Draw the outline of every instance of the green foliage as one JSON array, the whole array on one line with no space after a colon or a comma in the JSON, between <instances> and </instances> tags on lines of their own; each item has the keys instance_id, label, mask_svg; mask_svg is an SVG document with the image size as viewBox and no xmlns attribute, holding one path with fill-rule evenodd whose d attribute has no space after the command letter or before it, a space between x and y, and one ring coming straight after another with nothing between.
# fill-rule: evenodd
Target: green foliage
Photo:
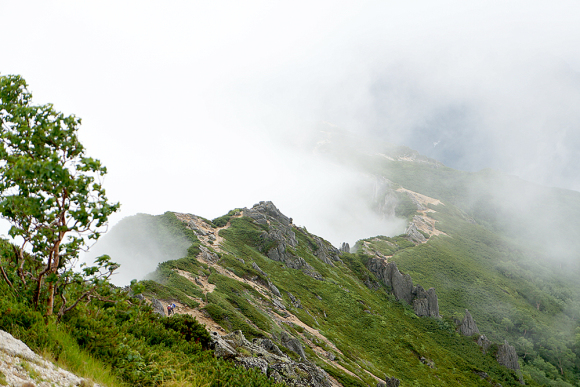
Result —
<instances>
[{"instance_id":1,"label":"green foliage","mask_svg":"<svg viewBox=\"0 0 580 387\"><path fill-rule=\"evenodd\" d=\"M241 213L243 209L237 208L236 209L229 211L227 214L217 218L213 219L212 224L216 227L221 227L219 228L226 226L232 217L237 215Z\"/></svg>"},{"instance_id":2,"label":"green foliage","mask_svg":"<svg viewBox=\"0 0 580 387\"><path fill-rule=\"evenodd\" d=\"M85 268L82 274L72 272L74 264L80 249L86 246L89 240L97 240L106 226L108 217L119 208L119 203L109 203L99 179L106 175L106 169L99 160L87 157L77 135L81 120L73 115L67 116L55 110L51 104L36 106L31 104L32 96L24 79L19 75L0 76L0 161L0 216L12 223L8 234L13 238L20 237L25 241L20 249L15 249L15 259L0 264L16 271L22 286L34 289L33 303L37 307L44 303L47 315L53 314L55 295L61 296L59 312L59 317L75 306L75 301L66 301L72 297L67 288L72 283L84 287L85 292L76 297L86 298L100 287L116 267L108 258L101 258L95 267ZM25 247L32 251L31 255L24 253Z\"/></svg>"}]
</instances>

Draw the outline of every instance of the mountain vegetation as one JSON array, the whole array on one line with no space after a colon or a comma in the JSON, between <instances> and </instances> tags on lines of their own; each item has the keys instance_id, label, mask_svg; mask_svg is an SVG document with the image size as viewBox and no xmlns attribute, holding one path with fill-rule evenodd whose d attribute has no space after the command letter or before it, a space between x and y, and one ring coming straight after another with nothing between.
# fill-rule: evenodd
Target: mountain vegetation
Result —
<instances>
[{"instance_id":1,"label":"mountain vegetation","mask_svg":"<svg viewBox=\"0 0 580 387\"><path fill-rule=\"evenodd\" d=\"M375 197L367 204L386 219L404 218L408 225L404 234L396 236L377 235L337 248L324 239L296 225L271 202L261 202L250 208L237 208L213 220L186 213L170 212L155 216L142 214L124 219L99 240L97 265L75 274L74 261L88 238L98 239L101 227L119 204L109 204L96 177L106 172L97 160L87 158L75 135L80 120L54 111L51 105L33 107L24 81L18 77L1 77L2 165L0 208L2 217L13 222L12 237L21 237L26 244L0 241L0 327L57 364L101 385L114 386L487 386L580 386L580 314L576 236L580 229L580 193L541 187L492 171L458 172L407 148L350 138L346 133L325 130L316 150L333 162L348 164L376 181ZM118 266L109 256L122 265L143 265L149 260L160 262L148 276L123 288L108 283ZM40 384L42 375L32 375ZM0 386L7 379L0 374Z\"/></svg>"}]
</instances>

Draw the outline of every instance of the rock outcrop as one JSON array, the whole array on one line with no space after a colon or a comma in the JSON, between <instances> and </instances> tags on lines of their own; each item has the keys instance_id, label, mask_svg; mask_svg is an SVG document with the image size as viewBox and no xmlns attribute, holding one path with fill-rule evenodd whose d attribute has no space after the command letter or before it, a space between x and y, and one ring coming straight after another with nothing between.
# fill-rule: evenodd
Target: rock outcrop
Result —
<instances>
[{"instance_id":1,"label":"rock outcrop","mask_svg":"<svg viewBox=\"0 0 580 387\"><path fill-rule=\"evenodd\" d=\"M438 299L434 288L430 288L427 292L421 285L417 285L414 291L415 297L413 301L413 307L416 314L420 317L439 317Z\"/></svg>"},{"instance_id":2,"label":"rock outcrop","mask_svg":"<svg viewBox=\"0 0 580 387\"><path fill-rule=\"evenodd\" d=\"M156 313L161 315L162 316L166 316L165 309L164 307L158 299L153 298L152 303L153 311Z\"/></svg>"},{"instance_id":3,"label":"rock outcrop","mask_svg":"<svg viewBox=\"0 0 580 387\"><path fill-rule=\"evenodd\" d=\"M477 343L481 348L482 346L483 353L485 354L492 343L485 335L480 335L477 341Z\"/></svg>"},{"instance_id":4,"label":"rock outcrop","mask_svg":"<svg viewBox=\"0 0 580 387\"><path fill-rule=\"evenodd\" d=\"M3 375L6 382L10 386L35 386L38 380L33 379L32 375L36 374L42 376L42 384L37 385L64 386L71 386L88 385L101 387L91 381L83 379L63 369L57 367L53 364L33 352L28 346L5 331L0 330L0 375ZM31 372L27 371L23 366L24 363Z\"/></svg>"},{"instance_id":5,"label":"rock outcrop","mask_svg":"<svg viewBox=\"0 0 580 387\"><path fill-rule=\"evenodd\" d=\"M350 245L347 243L345 242L344 241L339 249L340 252L350 253Z\"/></svg>"},{"instance_id":6,"label":"rock outcrop","mask_svg":"<svg viewBox=\"0 0 580 387\"><path fill-rule=\"evenodd\" d=\"M515 347L508 344L507 340L505 340L503 345L499 345L496 357L498 362L502 365L512 370L516 371L516 373L520 374L520 383L524 384L523 383L523 379L520 373L520 366L518 361L518 357L516 352Z\"/></svg>"},{"instance_id":7,"label":"rock outcrop","mask_svg":"<svg viewBox=\"0 0 580 387\"><path fill-rule=\"evenodd\" d=\"M367 268L381 280L385 285L391 289L397 300L403 300L408 304L413 306L415 313L419 316L439 317L439 312L438 301L434 287L426 291L421 285L414 286L410 275L401 273L394 262L387 262L383 257L373 257L367 263Z\"/></svg>"},{"instance_id":8,"label":"rock outcrop","mask_svg":"<svg viewBox=\"0 0 580 387\"><path fill-rule=\"evenodd\" d=\"M271 201L263 201L255 205L250 209L244 208L242 214L252 219L257 223L268 227L268 231L263 231L263 239L268 250L263 252L266 256L275 261L282 262L289 268L300 270L305 274L317 279L322 280L322 276L310 265L301 257L294 255L291 250L297 247L298 243L292 224L292 220L281 213Z\"/></svg>"},{"instance_id":9,"label":"rock outcrop","mask_svg":"<svg viewBox=\"0 0 580 387\"><path fill-rule=\"evenodd\" d=\"M459 328L459 331L462 335L467 336L471 336L475 334L480 334L480 332L473 318L467 309L466 308L464 318Z\"/></svg>"},{"instance_id":10,"label":"rock outcrop","mask_svg":"<svg viewBox=\"0 0 580 387\"><path fill-rule=\"evenodd\" d=\"M377 387L399 387L400 383L400 380L394 377L386 377L385 382L379 382L377 385Z\"/></svg>"},{"instance_id":11,"label":"rock outcrop","mask_svg":"<svg viewBox=\"0 0 580 387\"><path fill-rule=\"evenodd\" d=\"M283 353L273 341L264 338L254 339L251 343L246 339L241 331L236 331L222 337L216 332L211 333L212 341L211 346L214 350L214 356L229 359L247 368L256 368L279 383L284 383L289 386L298 387L330 387L331 384L327 373L312 363L305 361L304 351L298 340L283 332L282 337L283 345L294 345L295 339L302 351L302 362L295 362Z\"/></svg>"},{"instance_id":12,"label":"rock outcrop","mask_svg":"<svg viewBox=\"0 0 580 387\"><path fill-rule=\"evenodd\" d=\"M281 336L281 342L283 346L292 351L298 355L299 355L302 360L306 360L306 356L303 348L302 345L299 340L291 336L287 333L284 331L282 331Z\"/></svg>"},{"instance_id":13,"label":"rock outcrop","mask_svg":"<svg viewBox=\"0 0 580 387\"><path fill-rule=\"evenodd\" d=\"M324 241L320 238L314 235L313 238L318 248L314 251L314 255L318 257L320 260L329 265L334 266L333 261L338 262L342 262L339 256L340 251L334 247L329 243Z\"/></svg>"}]
</instances>

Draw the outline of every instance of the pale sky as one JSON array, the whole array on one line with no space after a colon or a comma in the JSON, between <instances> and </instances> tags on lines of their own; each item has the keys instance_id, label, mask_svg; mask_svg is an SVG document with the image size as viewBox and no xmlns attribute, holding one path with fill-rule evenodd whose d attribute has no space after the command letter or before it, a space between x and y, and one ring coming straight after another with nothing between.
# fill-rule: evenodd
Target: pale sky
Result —
<instances>
[{"instance_id":1,"label":"pale sky","mask_svg":"<svg viewBox=\"0 0 580 387\"><path fill-rule=\"evenodd\" d=\"M111 222L139 212L158 214L170 210L215 218L236 207L249 207L261 200L270 200L300 225L338 245L342 240L353 244L357 239L400 231L400 226L371 220L352 198L368 181L356 173L284 145L288 142L307 135L322 121L381 140L409 146L454 168L473 171L490 167L545 185L580 190L580 4L576 1L303 1L283 2L251 1L0 1L1 15L0 74L21 74L28 82L37 104L51 102L57 110L83 118L80 136L90 156L100 159L110 170L104 183L110 199L122 202L122 210Z\"/></svg>"}]
</instances>

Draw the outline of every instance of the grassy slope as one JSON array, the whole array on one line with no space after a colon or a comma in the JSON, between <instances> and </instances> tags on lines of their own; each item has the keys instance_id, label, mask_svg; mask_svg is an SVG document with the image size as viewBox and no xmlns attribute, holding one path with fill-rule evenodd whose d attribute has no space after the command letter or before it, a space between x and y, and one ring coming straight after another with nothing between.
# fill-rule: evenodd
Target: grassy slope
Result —
<instances>
[{"instance_id":1,"label":"grassy slope","mask_svg":"<svg viewBox=\"0 0 580 387\"><path fill-rule=\"evenodd\" d=\"M379 169L386 177L408 189L442 200L447 205L434 207L433 217L439 221L436 227L450 235L433 238L429 243L397 252L392 260L398 263L401 270L410 274L415 283L436 287L442 313L460 317L466 308L470 310L482 332L497 341L506 338L515 345L521 357L526 356L526 364L530 372L545 383L549 382L544 375L551 379L563 378L571 383L577 383L579 362L574 335L580 315L579 288L577 282L577 260L572 262L568 256L554 254L558 246L567 243L566 254L578 254L570 248L579 240L569 235L580 230L577 217L580 209L580 195L572 191L544 189L540 190L524 182L488 171L472 174L457 171L444 167L435 168L428 164L388 161ZM511 209L500 203L499 192L510 192L515 197L529 189L534 191L534 197L543 199L526 210L536 211L538 220L545 219L549 222L568 222L567 227L559 227L563 232L555 239L550 239L551 235L539 235L527 218L529 213L519 214L517 206ZM468 202L474 187L503 186L492 195L483 195ZM534 344L531 353L524 348L530 343ZM543 359L549 361L552 365L542 363ZM375 243L377 250L382 248Z\"/></svg>"},{"instance_id":2,"label":"grassy slope","mask_svg":"<svg viewBox=\"0 0 580 387\"><path fill-rule=\"evenodd\" d=\"M332 267L323 263L311 254L307 233L296 229L300 244L295 251L325 277L324 281L315 280L298 270L290 269L278 262L270 260L260 253L259 235L262 228L246 219L238 218L232 220L232 227L222 231L221 235L227 239L226 247L233 257L242 258L244 262L235 259L224 257L225 262L236 274L250 278L256 275L251 266L252 261L256 262L281 292L286 306L303 321L317 329L333 342L344 355L339 363L362 378L368 385L376 382L358 367L363 367L379 377L394 376L400 379L407 385L436 385L445 386L468 385L490 385L472 371L482 369L504 385L516 385L512 374L498 365L491 355L484 355L471 339L458 336L449 323L443 320L417 318L409 307L396 301L383 289L376 291L368 289L361 280L372 276L361 263L360 257L348 254L344 255L345 263ZM238 302L235 307L252 320L252 315L260 314L264 319L265 315L252 306L264 301L249 290L239 286L236 290L230 281L214 276L217 287L212 298L217 302L231 302L230 296L233 292L248 301L245 308L241 308ZM274 323L261 324L265 332L275 334L281 328ZM301 301L303 309L292 307L287 291L291 293ZM431 368L420 361L421 357L433 360L435 367ZM351 380L339 371L328 369L346 381ZM323 367L329 368L311 352L311 356ZM255 327L245 333L257 335ZM244 327L232 325L231 329Z\"/></svg>"}]
</instances>

